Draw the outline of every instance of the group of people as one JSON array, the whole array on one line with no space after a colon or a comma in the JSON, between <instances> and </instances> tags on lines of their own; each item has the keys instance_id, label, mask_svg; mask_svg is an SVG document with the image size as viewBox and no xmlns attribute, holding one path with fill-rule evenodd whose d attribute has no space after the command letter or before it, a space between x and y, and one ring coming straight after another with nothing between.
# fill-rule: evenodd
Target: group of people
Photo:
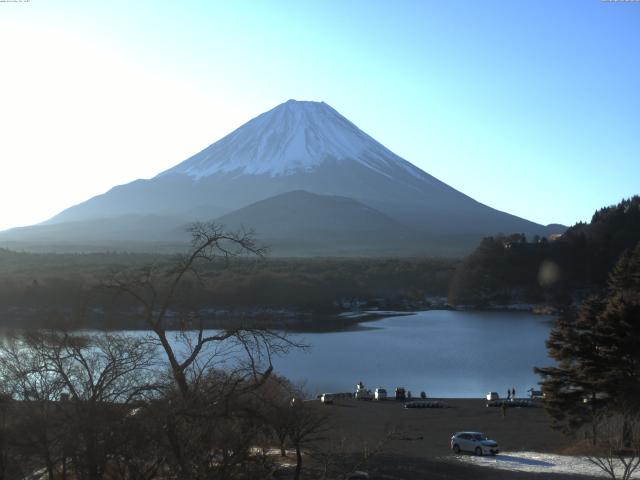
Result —
<instances>
[{"instance_id":1,"label":"group of people","mask_svg":"<svg viewBox=\"0 0 640 480\"><path fill-rule=\"evenodd\" d=\"M508 401L503 401L501 403L502 411L502 415L504 419L506 417L508 402L506 402L509 401L515 400L516 396L516 391L515 387L507 390L507 400Z\"/></svg>"}]
</instances>

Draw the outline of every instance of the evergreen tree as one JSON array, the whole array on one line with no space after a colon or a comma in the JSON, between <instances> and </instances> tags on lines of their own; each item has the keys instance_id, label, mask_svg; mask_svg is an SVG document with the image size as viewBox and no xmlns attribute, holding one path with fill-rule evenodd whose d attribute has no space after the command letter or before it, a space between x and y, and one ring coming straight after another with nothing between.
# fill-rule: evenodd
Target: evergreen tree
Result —
<instances>
[{"instance_id":1,"label":"evergreen tree","mask_svg":"<svg viewBox=\"0 0 640 480\"><path fill-rule=\"evenodd\" d=\"M633 248L640 240L640 196L634 196L615 205L601 209L594 214L590 223L579 223L567 229L562 236L551 241L544 237L539 242L527 243L523 233L484 239L476 249L458 265L451 283L450 303L474 304L537 303L556 303L571 292L575 294L588 291L607 292L607 278L623 251ZM552 283L540 282L539 272L542 266L550 263L554 264L559 274Z\"/></svg>"},{"instance_id":2,"label":"evergreen tree","mask_svg":"<svg viewBox=\"0 0 640 480\"><path fill-rule=\"evenodd\" d=\"M623 253L610 275L608 294L603 297L592 297L583 304L578 314L567 313L560 318L551 332L547 345L550 356L558 362L557 366L534 369L542 378L541 386L545 395L545 405L554 422L555 427L567 433L575 433L581 426L592 425L592 442L597 440L596 424L600 415L615 412L626 416L635 415L640 408L640 242L634 250Z\"/></svg>"},{"instance_id":3,"label":"evergreen tree","mask_svg":"<svg viewBox=\"0 0 640 480\"><path fill-rule=\"evenodd\" d=\"M612 271L609 281L610 289L605 308L597 321L597 334L598 348L605 375L605 385L618 412L630 414L640 409L640 242L634 250L625 252Z\"/></svg>"}]
</instances>

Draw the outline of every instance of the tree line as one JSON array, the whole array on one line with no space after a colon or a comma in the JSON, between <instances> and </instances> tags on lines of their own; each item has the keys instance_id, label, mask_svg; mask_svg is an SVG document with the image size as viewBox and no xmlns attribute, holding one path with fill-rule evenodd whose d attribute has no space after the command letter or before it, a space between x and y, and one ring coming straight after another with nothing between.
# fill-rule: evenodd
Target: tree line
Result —
<instances>
[{"instance_id":1,"label":"tree line","mask_svg":"<svg viewBox=\"0 0 640 480\"><path fill-rule=\"evenodd\" d=\"M273 258L237 258L231 263L220 257L201 267L207 276L207 283L185 278L182 297L194 308L240 313L253 309L289 309L295 312L313 312L317 314L330 314L348 308L355 300L383 308L402 308L407 305L424 306L426 297L446 297L450 277L458 260L419 258L360 259L354 258L283 259ZM151 265L161 268L174 264L175 256L162 256L115 254L61 255L30 254L0 251L0 313L3 324L15 326L60 326L59 318L74 319L74 326L89 326L93 328L144 328L130 313L138 306L130 297L118 296L100 286L114 273L129 267Z\"/></svg>"},{"instance_id":2,"label":"tree line","mask_svg":"<svg viewBox=\"0 0 640 480\"><path fill-rule=\"evenodd\" d=\"M451 280L449 292L450 303L480 306L501 305L512 303L544 303L563 304L581 300L597 291L603 291L606 287L608 274L623 251L634 247L640 239L640 196L635 196L616 205L600 209L594 213L590 223L577 223L557 239L527 238L523 234L501 235L485 238L474 252L461 262Z\"/></svg>"}]
</instances>

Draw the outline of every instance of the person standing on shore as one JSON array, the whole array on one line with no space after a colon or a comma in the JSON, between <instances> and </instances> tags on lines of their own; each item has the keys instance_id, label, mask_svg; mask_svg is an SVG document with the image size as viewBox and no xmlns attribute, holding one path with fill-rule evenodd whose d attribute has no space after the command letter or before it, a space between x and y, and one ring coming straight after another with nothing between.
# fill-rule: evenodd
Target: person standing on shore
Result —
<instances>
[{"instance_id":1,"label":"person standing on shore","mask_svg":"<svg viewBox=\"0 0 640 480\"><path fill-rule=\"evenodd\" d=\"M516 391L515 387L514 386L512 389L512 397L515 401Z\"/></svg>"}]
</instances>

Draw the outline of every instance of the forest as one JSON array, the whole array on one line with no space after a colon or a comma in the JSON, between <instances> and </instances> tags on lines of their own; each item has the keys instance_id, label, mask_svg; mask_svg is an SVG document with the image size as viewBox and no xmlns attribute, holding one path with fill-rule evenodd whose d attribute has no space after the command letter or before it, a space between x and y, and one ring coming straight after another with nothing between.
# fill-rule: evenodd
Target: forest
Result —
<instances>
[{"instance_id":1,"label":"forest","mask_svg":"<svg viewBox=\"0 0 640 480\"><path fill-rule=\"evenodd\" d=\"M228 259L219 258L203 267L203 281L191 281L184 291L192 308L208 310L212 315L267 317L277 315L293 316L312 313L320 317L360 307L390 309L428 308L431 298L446 298L449 281L459 259L421 258L358 259L350 258L285 259L253 256ZM22 326L57 326L58 318L74 318L77 326L90 326L94 328L138 328L127 313L133 306L130 299L116 296L102 287L107 279L118 273L150 266L157 268L173 265L179 257L121 253L89 254L43 254L23 253L0 250L0 307L3 325Z\"/></svg>"},{"instance_id":2,"label":"forest","mask_svg":"<svg viewBox=\"0 0 640 480\"><path fill-rule=\"evenodd\" d=\"M453 304L464 304L480 308L518 303L555 304L579 303L589 295L605 290L609 272L624 251L633 248L640 240L640 196L634 196L619 203L596 211L589 223L577 223L557 239L535 238L528 239L522 234L502 235L485 238L474 252L459 264L450 282L449 301Z\"/></svg>"},{"instance_id":3,"label":"forest","mask_svg":"<svg viewBox=\"0 0 640 480\"><path fill-rule=\"evenodd\" d=\"M275 317L297 319L313 317L323 321L339 312L362 309L401 310L424 309L447 304L469 308L499 308L515 304L560 305L575 303L605 288L608 274L622 252L635 246L640 240L640 197L636 196L595 212L590 223L577 223L558 238L526 238L523 234L499 235L485 238L475 250L464 259L416 257L396 258L274 258L266 254L217 258L203 266L203 276L186 284L183 294L192 309L208 312L211 318L252 318L267 322ZM131 300L114 294L103 287L110 277L127 271L169 267L177 261L178 256L114 252L78 254L28 253L1 249L0 254L0 323L6 326L58 326L62 320L65 327L118 328L143 328L136 321Z\"/></svg>"}]
</instances>

